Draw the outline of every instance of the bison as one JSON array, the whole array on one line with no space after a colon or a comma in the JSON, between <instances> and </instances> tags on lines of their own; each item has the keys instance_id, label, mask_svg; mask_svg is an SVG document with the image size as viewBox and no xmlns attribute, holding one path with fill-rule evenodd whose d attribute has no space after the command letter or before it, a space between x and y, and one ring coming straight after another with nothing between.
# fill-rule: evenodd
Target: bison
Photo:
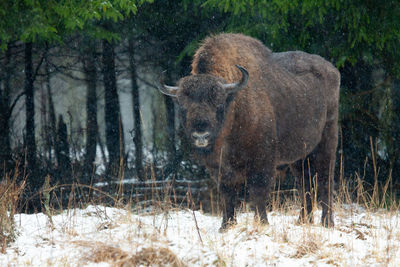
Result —
<instances>
[{"instance_id":1,"label":"bison","mask_svg":"<svg viewBox=\"0 0 400 267\"><path fill-rule=\"evenodd\" d=\"M231 224L236 222L235 213L236 199L241 188L246 185L250 199L261 222L268 223L267 214L271 188L278 169L288 165L294 176L298 177L303 202L299 218L300 222L310 222L312 218L312 191L317 188L318 197L322 207L322 225L329 227L334 226L333 213L333 180L338 134L338 110L340 74L333 65L319 56L298 51L274 53L259 41L241 34L220 34L206 38L194 55L191 75L181 78L175 86L162 85L159 91L174 98L179 107L179 115L186 136L191 142L194 154L206 167L213 176L219 177L219 186L223 216L221 229L225 229ZM309 176L304 174L304 166L310 166L316 173L317 183L310 182Z\"/></svg>"}]
</instances>

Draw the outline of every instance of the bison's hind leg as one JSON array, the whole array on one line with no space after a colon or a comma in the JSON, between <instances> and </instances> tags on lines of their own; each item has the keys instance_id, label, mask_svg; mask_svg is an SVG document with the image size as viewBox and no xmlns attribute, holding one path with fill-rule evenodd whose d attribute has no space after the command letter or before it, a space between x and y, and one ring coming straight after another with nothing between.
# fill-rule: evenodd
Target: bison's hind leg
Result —
<instances>
[{"instance_id":1,"label":"bison's hind leg","mask_svg":"<svg viewBox=\"0 0 400 267\"><path fill-rule=\"evenodd\" d=\"M333 203L334 181L334 169L336 157L336 150L338 138L338 132L337 119L331 121L326 124L322 137L321 141L317 147L315 152L315 170L318 176L318 196L322 206L322 214L321 223L326 227L334 227L333 212Z\"/></svg>"},{"instance_id":2,"label":"bison's hind leg","mask_svg":"<svg viewBox=\"0 0 400 267\"><path fill-rule=\"evenodd\" d=\"M332 121L327 123L323 132L321 140L317 147L314 150L305 160L300 160L293 164L291 168L294 175L297 177L302 205L299 218L299 223L305 223L312 222L313 218L312 213L315 197L317 192L318 200L322 207L322 215L321 222L324 227L334 227L333 213L334 167L335 163L337 140L337 124L335 120Z\"/></svg>"}]
</instances>

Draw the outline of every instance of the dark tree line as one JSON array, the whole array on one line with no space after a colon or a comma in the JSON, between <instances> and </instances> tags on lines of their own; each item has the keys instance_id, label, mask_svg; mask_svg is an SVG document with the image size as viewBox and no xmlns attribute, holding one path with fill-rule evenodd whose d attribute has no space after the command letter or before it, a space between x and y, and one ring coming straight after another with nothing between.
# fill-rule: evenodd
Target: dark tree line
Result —
<instances>
[{"instance_id":1,"label":"dark tree line","mask_svg":"<svg viewBox=\"0 0 400 267\"><path fill-rule=\"evenodd\" d=\"M25 168L31 192L39 191L46 175L51 174L54 183L66 184L77 183L91 184L100 178L110 181L121 178L130 159L134 164L132 175L142 180L148 177L145 152L149 153L145 147L139 85L148 83L154 90L159 78L149 81L142 77L138 70L145 65L152 66L153 77L166 70L166 82L172 84L180 77L190 73L190 59L201 40L207 35L227 31L241 32L260 39L274 51L300 50L321 55L334 63L340 69L342 77L340 119L339 167L344 170L344 177L351 179L355 172L366 173L365 180L371 182L375 178L371 157L376 157L379 168L379 178L382 182L391 177L394 185L400 185L400 81L400 54L397 49L400 45L400 4L396 1L383 2L379 1L241 1L226 0L222 1L138 1L132 0L95 2L75 0L71 6L64 6L55 1L4 1L0 5L0 72L0 164L1 175L11 172L18 166ZM153 116L164 121L165 129L155 128L152 150L165 151L167 156L160 172L163 177L194 175L180 164L184 160L190 160L190 152L181 138L173 101L167 97L163 96L163 107L155 110ZM55 101L56 88L53 81L55 77L66 77L85 86L85 121L81 121L84 131L73 134L72 119L71 114L58 114ZM120 103L118 83L122 76L130 80L130 88L133 124L132 135L134 154L128 158ZM14 119L18 112L16 107L23 107L24 121L23 134L15 133ZM99 177L96 173L97 148L105 159L106 171ZM42 86L46 92L42 107L38 107L35 97ZM43 135L37 127L39 123L35 120L40 109L44 114ZM99 124L99 115L104 113L104 125ZM82 151L83 157L76 157L73 152Z\"/></svg>"}]
</instances>

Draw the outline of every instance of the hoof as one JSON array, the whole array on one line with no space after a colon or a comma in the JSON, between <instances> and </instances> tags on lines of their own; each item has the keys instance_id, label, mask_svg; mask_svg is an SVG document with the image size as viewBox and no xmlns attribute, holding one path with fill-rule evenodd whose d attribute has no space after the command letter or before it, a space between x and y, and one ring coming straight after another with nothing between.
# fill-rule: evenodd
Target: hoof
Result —
<instances>
[{"instance_id":1,"label":"hoof","mask_svg":"<svg viewBox=\"0 0 400 267\"><path fill-rule=\"evenodd\" d=\"M226 227L221 226L218 231L220 233L224 233L228 231L228 228Z\"/></svg>"},{"instance_id":2,"label":"hoof","mask_svg":"<svg viewBox=\"0 0 400 267\"><path fill-rule=\"evenodd\" d=\"M312 224L314 223L313 214L311 213L307 214L309 215L305 215L303 214L305 213L301 212L298 219L297 223L301 225L306 224Z\"/></svg>"},{"instance_id":3,"label":"hoof","mask_svg":"<svg viewBox=\"0 0 400 267\"><path fill-rule=\"evenodd\" d=\"M255 218L255 220L261 224L262 225L269 225L269 223L267 215L263 216L259 217L261 216L256 215Z\"/></svg>"},{"instance_id":4,"label":"hoof","mask_svg":"<svg viewBox=\"0 0 400 267\"><path fill-rule=\"evenodd\" d=\"M332 217L330 218L322 218L321 222L322 226L326 227L327 228L333 228L334 226L334 221Z\"/></svg>"},{"instance_id":5,"label":"hoof","mask_svg":"<svg viewBox=\"0 0 400 267\"><path fill-rule=\"evenodd\" d=\"M219 227L219 232L222 233L226 232L228 230L237 224L237 222L235 221L226 221L228 222L224 222L222 223L220 229Z\"/></svg>"},{"instance_id":6,"label":"hoof","mask_svg":"<svg viewBox=\"0 0 400 267\"><path fill-rule=\"evenodd\" d=\"M301 218L300 217L297 221L297 224L300 225L313 225L314 223L314 221L312 220Z\"/></svg>"}]
</instances>

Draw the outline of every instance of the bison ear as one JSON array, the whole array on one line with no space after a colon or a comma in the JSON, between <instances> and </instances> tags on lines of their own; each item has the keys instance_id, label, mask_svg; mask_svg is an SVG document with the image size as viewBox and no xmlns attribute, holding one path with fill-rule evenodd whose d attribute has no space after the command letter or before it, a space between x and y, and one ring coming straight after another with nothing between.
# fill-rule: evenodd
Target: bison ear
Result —
<instances>
[{"instance_id":1,"label":"bison ear","mask_svg":"<svg viewBox=\"0 0 400 267\"><path fill-rule=\"evenodd\" d=\"M248 71L244 68L238 65L235 65L241 72L242 73L242 77L240 81L234 83L224 84L222 86L225 90L228 96L229 95L233 95L237 92L244 88L247 84L249 79L249 75Z\"/></svg>"},{"instance_id":2,"label":"bison ear","mask_svg":"<svg viewBox=\"0 0 400 267\"><path fill-rule=\"evenodd\" d=\"M163 71L160 77L160 84L159 88L158 88L160 92L166 95L177 98L177 92L179 88L180 87L173 86L169 86L164 84L165 76L165 72L167 71Z\"/></svg>"}]
</instances>

